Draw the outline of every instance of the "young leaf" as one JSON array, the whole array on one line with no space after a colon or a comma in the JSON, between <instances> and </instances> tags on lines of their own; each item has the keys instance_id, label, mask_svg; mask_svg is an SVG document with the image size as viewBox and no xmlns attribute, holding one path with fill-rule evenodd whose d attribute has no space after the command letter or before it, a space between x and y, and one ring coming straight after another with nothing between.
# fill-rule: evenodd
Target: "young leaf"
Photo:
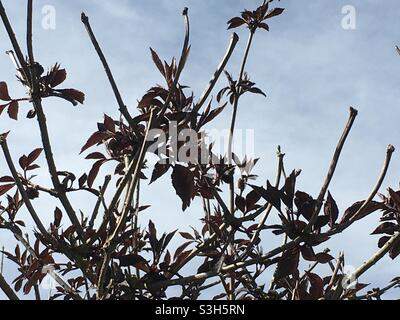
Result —
<instances>
[{"instance_id":1,"label":"young leaf","mask_svg":"<svg viewBox=\"0 0 400 320\"><path fill-rule=\"evenodd\" d=\"M153 61L156 66L162 75L165 77L166 72L165 71L164 66L161 60L156 52L151 48L150 49Z\"/></svg>"},{"instance_id":2,"label":"young leaf","mask_svg":"<svg viewBox=\"0 0 400 320\"><path fill-rule=\"evenodd\" d=\"M170 165L166 164L162 164L159 162L157 162L154 167L150 183L151 184L154 182L166 173L167 173L170 167Z\"/></svg>"},{"instance_id":3,"label":"young leaf","mask_svg":"<svg viewBox=\"0 0 400 320\"><path fill-rule=\"evenodd\" d=\"M37 160L43 150L43 148L38 148L34 150L28 155L27 159L27 163L28 167L30 165Z\"/></svg>"},{"instance_id":4,"label":"young leaf","mask_svg":"<svg viewBox=\"0 0 400 320\"><path fill-rule=\"evenodd\" d=\"M89 173L87 180L87 185L88 183L89 188L92 188L94 181L96 178L99 172L101 166L103 165L104 161L105 160L99 160L93 164L92 168Z\"/></svg>"},{"instance_id":5,"label":"young leaf","mask_svg":"<svg viewBox=\"0 0 400 320\"><path fill-rule=\"evenodd\" d=\"M337 205L330 192L328 190L328 194L327 199L324 205L324 211L325 215L329 217L329 226L332 228L334 225L338 217L339 213L339 211Z\"/></svg>"},{"instance_id":6,"label":"young leaf","mask_svg":"<svg viewBox=\"0 0 400 320\"><path fill-rule=\"evenodd\" d=\"M9 105L8 110L9 117L14 120L18 120L18 115L19 105L18 101L14 100L13 99Z\"/></svg>"},{"instance_id":7,"label":"young leaf","mask_svg":"<svg viewBox=\"0 0 400 320\"><path fill-rule=\"evenodd\" d=\"M7 184L5 185L1 185L0 188L0 196L4 195L6 193L10 190L16 185L14 184Z\"/></svg>"},{"instance_id":8,"label":"young leaf","mask_svg":"<svg viewBox=\"0 0 400 320\"><path fill-rule=\"evenodd\" d=\"M228 26L228 30L231 29L236 28L244 24L245 22L246 24L246 21L239 17L235 17L233 18L227 22Z\"/></svg>"},{"instance_id":9,"label":"young leaf","mask_svg":"<svg viewBox=\"0 0 400 320\"><path fill-rule=\"evenodd\" d=\"M89 148L93 146L101 143L108 138L109 138L109 135L107 133L101 132L95 132L88 140L81 150L80 153L82 153Z\"/></svg>"},{"instance_id":10,"label":"young leaf","mask_svg":"<svg viewBox=\"0 0 400 320\"><path fill-rule=\"evenodd\" d=\"M283 13L284 9L285 8L275 8L271 10L270 10L265 17L265 19L267 19L271 18L275 16L277 16Z\"/></svg>"},{"instance_id":11,"label":"young leaf","mask_svg":"<svg viewBox=\"0 0 400 320\"><path fill-rule=\"evenodd\" d=\"M10 96L9 95L8 88L6 82L0 82L0 99L4 101L10 101L12 100Z\"/></svg>"},{"instance_id":12,"label":"young leaf","mask_svg":"<svg viewBox=\"0 0 400 320\"><path fill-rule=\"evenodd\" d=\"M171 175L173 187L175 188L177 195L181 198L182 202L182 210L185 211L190 205L192 199L194 195L195 188L194 181L194 174L189 168L179 165L175 165L172 175Z\"/></svg>"}]
</instances>

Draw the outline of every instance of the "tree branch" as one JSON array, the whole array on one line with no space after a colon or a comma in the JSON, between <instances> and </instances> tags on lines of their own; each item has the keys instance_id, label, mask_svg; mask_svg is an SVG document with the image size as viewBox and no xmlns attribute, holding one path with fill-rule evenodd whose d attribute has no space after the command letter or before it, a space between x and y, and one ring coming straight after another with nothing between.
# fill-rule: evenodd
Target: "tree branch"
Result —
<instances>
[{"instance_id":1,"label":"tree branch","mask_svg":"<svg viewBox=\"0 0 400 320\"><path fill-rule=\"evenodd\" d=\"M230 59L235 48L239 40L238 34L233 33L227 50L218 67L212 78L203 92L199 100L193 108L193 109L180 126L187 124L188 122L196 117L198 112L207 100L209 96L214 88L221 74L224 70L227 64Z\"/></svg>"},{"instance_id":2,"label":"tree branch","mask_svg":"<svg viewBox=\"0 0 400 320\"><path fill-rule=\"evenodd\" d=\"M367 271L386 255L392 248L400 243L400 233L396 232L386 243L383 247L374 254L371 258L367 260L351 275L350 279L357 279Z\"/></svg>"},{"instance_id":3,"label":"tree branch","mask_svg":"<svg viewBox=\"0 0 400 320\"><path fill-rule=\"evenodd\" d=\"M9 299L10 300L19 300L18 296L16 294L13 290L8 284L2 274L0 272L0 287L2 290L6 295Z\"/></svg>"},{"instance_id":4,"label":"tree branch","mask_svg":"<svg viewBox=\"0 0 400 320\"><path fill-rule=\"evenodd\" d=\"M134 122L122 98L117 85L115 81L112 73L105 56L94 34L90 24L88 16L84 13L81 14L81 19L84 24L89 35L91 41L101 61L113 91L119 107L119 110L130 125L133 126Z\"/></svg>"},{"instance_id":5,"label":"tree branch","mask_svg":"<svg viewBox=\"0 0 400 320\"><path fill-rule=\"evenodd\" d=\"M314 224L318 216L322 206L325 196L325 195L328 190L331 181L333 176L341 154L341 152L348 136L353 125L356 117L357 117L358 111L350 106L350 113L348 121L340 139L338 143L326 177L316 202L315 210L305 230L306 234L310 231Z\"/></svg>"}]
</instances>

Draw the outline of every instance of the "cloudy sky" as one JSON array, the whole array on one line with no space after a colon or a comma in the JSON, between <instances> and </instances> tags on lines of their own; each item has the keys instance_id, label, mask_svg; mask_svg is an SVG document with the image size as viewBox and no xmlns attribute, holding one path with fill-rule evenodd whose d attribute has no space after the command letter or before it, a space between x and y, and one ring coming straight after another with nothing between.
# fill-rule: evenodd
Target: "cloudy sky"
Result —
<instances>
[{"instance_id":1,"label":"cloudy sky","mask_svg":"<svg viewBox=\"0 0 400 320\"><path fill-rule=\"evenodd\" d=\"M268 94L267 100L261 96L243 97L239 110L237 129L253 129L255 133L255 153L262 159L254 172L260 176L260 182L274 177L276 145L281 145L286 155L286 170L303 169L298 188L317 196L338 139L348 116L348 107L352 106L359 110L359 115L346 145L330 190L342 210L359 200L366 199L380 171L388 143L400 147L399 109L400 105L400 58L395 51L395 45L400 43L400 6L397 0L314 0L284 0L277 4L286 8L283 15L270 21L270 31L256 34L247 69L253 81ZM149 46L153 47L165 60L179 54L183 37L182 8L188 6L191 22L191 55L181 82L190 86L196 96L200 94L225 52L231 32L226 30L226 22L245 8L255 9L261 1L245 0L173 0L119 0L115 1L93 0L36 0L35 4L34 39L36 59L46 67L58 62L68 70L68 79L64 86L80 89L86 93L87 99L84 106L74 107L63 101L48 99L44 104L59 170L69 170L81 174L90 168L91 162L78 155L80 148L102 119L104 113L118 118L117 107L102 68L80 21L81 10L86 12L108 59L124 98L132 114L136 114L136 102L149 87L161 80L149 54ZM181 204L165 176L153 185L144 187L143 204L153 204L144 221L149 218L159 223L161 230L170 231L179 227L185 229L199 224L200 213L198 201L185 214L180 211ZM377 238L369 235L376 226L379 218L377 214L354 226L330 244L332 255L337 256L340 250L345 250L347 265L357 267L377 250ZM0 132L10 131L9 144L15 159L41 145L35 121L23 118L29 108L21 105L21 120L17 122L8 119L6 112L0 117ZM400 274L399 260L389 263L389 259L383 259L376 268L363 276L362 282L383 285ZM3 0L19 40L25 38L25 1ZM13 65L4 53L0 58L0 80L8 83L12 97L24 96L24 91L15 80ZM245 30L239 30L240 41L227 70L237 75L247 35ZM394 157L384 186L398 187L400 175L399 151ZM347 5L354 6L356 15L355 30L343 28L343 7ZM56 204L42 197L35 204L44 210L39 214L49 223ZM43 28L46 5L55 8L55 30ZM93 199L76 195L72 201L84 211L90 209ZM214 125L218 129L228 128L230 113L228 108ZM0 32L0 53L11 48L3 28ZM11 280L15 275L14 266L6 262L4 268L5 276ZM0 235L0 244L8 247L13 238L3 231ZM265 237L264 250L281 240ZM1 157L0 175L8 174L4 161ZM47 185L50 181L43 177L36 181ZM150 200L157 193L157 204ZM226 82L220 81L218 87L224 86Z\"/></svg>"}]
</instances>

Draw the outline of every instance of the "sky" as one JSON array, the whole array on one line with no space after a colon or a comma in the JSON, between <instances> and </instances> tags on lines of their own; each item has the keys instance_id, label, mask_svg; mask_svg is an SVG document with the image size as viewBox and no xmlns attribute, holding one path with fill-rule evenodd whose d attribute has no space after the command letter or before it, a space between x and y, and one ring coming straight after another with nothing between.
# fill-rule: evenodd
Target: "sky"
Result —
<instances>
[{"instance_id":1,"label":"sky","mask_svg":"<svg viewBox=\"0 0 400 320\"><path fill-rule=\"evenodd\" d=\"M284 0L275 3L286 9L283 15L269 20L270 32L257 32L246 70L267 96L244 96L239 107L237 128L255 130L255 154L261 159L255 170L260 184L275 176L277 144L286 153L285 164L287 171L302 169L297 188L317 197L338 140L346 122L350 105L359 110L359 115L346 144L330 189L342 212L353 203L366 198L374 185L381 169L388 143L400 147L399 107L400 95L400 59L395 50L395 45L400 43L400 6L397 0ZM137 101L153 85L162 81L152 62L148 47L154 48L164 60L180 54L183 37L182 8L188 6L191 24L191 54L180 82L190 86L196 97L200 95L226 50L231 32L226 30L226 22L244 9L255 9L261 1L245 0L184 0L114 1L92 0L36 0L34 16L34 45L36 59L47 68L57 62L68 70L68 78L63 86L82 90L86 95L85 105L75 107L64 101L49 99L44 102L55 156L59 170L70 170L82 174L90 169L92 162L79 155L80 149L105 113L116 118L120 114L103 70L80 20L80 14L83 10L88 16L111 67L124 100L132 114L136 114ZM181 212L181 203L170 184L168 174L152 185L143 187L143 204L151 204L142 225L150 218L160 226L160 231L189 230L189 226L198 226L201 212L199 199L187 212ZM376 212L327 244L335 257L344 249L346 256L346 265L356 267L376 251L378 238L368 235L377 227L379 216ZM5 111L0 118L0 132L11 130L8 140L14 159L40 146L40 138L36 122L22 117L29 109L29 105L21 105L19 122L9 120ZM399 260L391 261L385 257L359 281L381 287L400 274ZM25 1L2 0L18 38L24 40L26 23ZM14 67L4 53L0 58L0 80L8 83L12 97L24 96L24 91L14 77ZM388 187L398 188L400 179L400 152L395 152L382 192ZM246 42L247 34L243 28L238 31L240 41L226 70L236 75ZM55 203L42 196L34 205L44 210L39 215L48 223L52 220ZM352 6L355 10L355 30L343 28L343 6ZM84 212L90 209L94 200L88 196L73 196L72 201ZM224 129L229 126L230 112L228 107L211 128ZM43 28L47 8L55 9L55 28ZM0 53L10 49L10 44L2 27L0 33ZM42 176L36 181L49 185L43 156L39 162L43 167L36 172ZM279 238L267 236L262 244L266 251L280 242ZM14 241L8 233L0 232L0 244L9 248ZM14 265L6 261L3 271L8 280L15 277ZM0 157L0 176L8 174L4 159ZM216 88L226 86L222 77ZM100 185L104 170L97 181Z\"/></svg>"}]
</instances>

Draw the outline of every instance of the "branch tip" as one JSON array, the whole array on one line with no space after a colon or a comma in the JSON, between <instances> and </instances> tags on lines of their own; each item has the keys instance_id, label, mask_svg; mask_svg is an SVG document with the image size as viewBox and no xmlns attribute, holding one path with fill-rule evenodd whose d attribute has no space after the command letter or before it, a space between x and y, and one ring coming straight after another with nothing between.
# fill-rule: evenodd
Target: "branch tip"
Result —
<instances>
[{"instance_id":1,"label":"branch tip","mask_svg":"<svg viewBox=\"0 0 400 320\"><path fill-rule=\"evenodd\" d=\"M352 107L350 107L350 114L352 117L356 117L358 114L358 110Z\"/></svg>"},{"instance_id":2,"label":"branch tip","mask_svg":"<svg viewBox=\"0 0 400 320\"><path fill-rule=\"evenodd\" d=\"M87 15L83 12L81 14L81 21L85 24L87 24L89 21L89 19Z\"/></svg>"},{"instance_id":3,"label":"branch tip","mask_svg":"<svg viewBox=\"0 0 400 320\"><path fill-rule=\"evenodd\" d=\"M395 148L392 144L389 144L388 147L387 152L390 154L394 153L396 149Z\"/></svg>"},{"instance_id":4,"label":"branch tip","mask_svg":"<svg viewBox=\"0 0 400 320\"><path fill-rule=\"evenodd\" d=\"M234 32L231 37L232 37L232 39L236 44L239 40L239 37L237 33L235 32Z\"/></svg>"}]
</instances>

